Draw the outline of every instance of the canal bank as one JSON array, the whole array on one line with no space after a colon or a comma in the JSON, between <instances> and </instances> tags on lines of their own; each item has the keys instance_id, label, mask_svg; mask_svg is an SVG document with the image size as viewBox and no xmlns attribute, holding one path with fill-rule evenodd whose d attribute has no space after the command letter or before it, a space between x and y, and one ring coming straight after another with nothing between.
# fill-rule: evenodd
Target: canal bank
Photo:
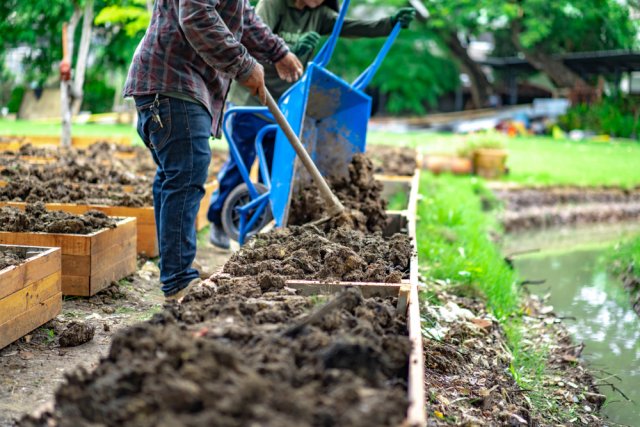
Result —
<instances>
[{"instance_id":1,"label":"canal bank","mask_svg":"<svg viewBox=\"0 0 640 427\"><path fill-rule=\"evenodd\" d=\"M640 235L640 223L619 223L584 227L550 229L506 235L502 245L505 254L519 254L512 257L513 264L520 278L530 283L526 288L563 322L580 352L578 356L586 362L586 367L594 376L599 392L608 397L601 410L606 422L615 425L638 426L640 421L640 319L633 310L620 279L609 272L608 255L614 245L621 240Z\"/></svg>"}]
</instances>

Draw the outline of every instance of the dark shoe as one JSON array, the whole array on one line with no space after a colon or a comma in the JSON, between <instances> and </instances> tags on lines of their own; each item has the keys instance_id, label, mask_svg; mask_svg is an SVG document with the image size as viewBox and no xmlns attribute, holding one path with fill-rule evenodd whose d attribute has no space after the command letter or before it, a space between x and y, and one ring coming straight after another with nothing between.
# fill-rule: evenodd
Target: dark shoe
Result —
<instances>
[{"instance_id":1,"label":"dark shoe","mask_svg":"<svg viewBox=\"0 0 640 427\"><path fill-rule=\"evenodd\" d=\"M176 293L172 295L168 296L165 296L165 302L176 301L179 303L189 291L190 290L198 284L202 282L201 278L196 278L191 281L187 286Z\"/></svg>"},{"instance_id":2,"label":"dark shoe","mask_svg":"<svg viewBox=\"0 0 640 427\"><path fill-rule=\"evenodd\" d=\"M230 249L230 240L228 236L222 227L211 223L210 228L211 226L209 239L211 244L219 248L224 249Z\"/></svg>"}]
</instances>

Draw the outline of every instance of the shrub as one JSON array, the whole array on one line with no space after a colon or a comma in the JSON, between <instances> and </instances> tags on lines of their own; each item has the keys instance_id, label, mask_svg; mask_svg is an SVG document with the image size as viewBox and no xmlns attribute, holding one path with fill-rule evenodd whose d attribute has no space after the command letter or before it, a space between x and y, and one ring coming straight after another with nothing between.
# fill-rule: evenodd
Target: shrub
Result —
<instances>
[{"instance_id":1,"label":"shrub","mask_svg":"<svg viewBox=\"0 0 640 427\"><path fill-rule=\"evenodd\" d=\"M81 109L90 111L93 113L101 113L108 112L112 110L115 93L115 89L108 84L103 77L95 73L93 73L88 76L83 89L84 95Z\"/></svg>"},{"instance_id":2,"label":"shrub","mask_svg":"<svg viewBox=\"0 0 640 427\"><path fill-rule=\"evenodd\" d=\"M638 134L638 121L637 116L640 109L640 98L626 97L605 98L600 103L591 105L581 104L570 108L565 115L560 117L559 124L564 130L569 131L576 129L587 130L592 131L598 134L607 134L615 137L628 138L637 138Z\"/></svg>"},{"instance_id":3,"label":"shrub","mask_svg":"<svg viewBox=\"0 0 640 427\"><path fill-rule=\"evenodd\" d=\"M12 91L8 101L7 106L9 113L16 113L19 111L21 104L25 91L24 86L16 86Z\"/></svg>"}]
</instances>

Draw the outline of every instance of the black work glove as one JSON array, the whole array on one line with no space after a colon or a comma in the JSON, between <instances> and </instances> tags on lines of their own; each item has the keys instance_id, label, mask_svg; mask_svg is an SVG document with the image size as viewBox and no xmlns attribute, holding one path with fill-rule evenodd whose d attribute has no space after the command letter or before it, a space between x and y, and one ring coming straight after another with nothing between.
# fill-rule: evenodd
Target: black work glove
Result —
<instances>
[{"instance_id":1,"label":"black work glove","mask_svg":"<svg viewBox=\"0 0 640 427\"><path fill-rule=\"evenodd\" d=\"M306 33L301 36L297 43L292 47L291 51L298 57L303 56L314 50L317 46L320 41L321 36L316 32L312 31Z\"/></svg>"},{"instance_id":2,"label":"black work glove","mask_svg":"<svg viewBox=\"0 0 640 427\"><path fill-rule=\"evenodd\" d=\"M410 23L415 19L416 14L416 10L413 8L401 8L391 17L391 21L394 27L399 21L401 28L405 29L409 28Z\"/></svg>"}]
</instances>

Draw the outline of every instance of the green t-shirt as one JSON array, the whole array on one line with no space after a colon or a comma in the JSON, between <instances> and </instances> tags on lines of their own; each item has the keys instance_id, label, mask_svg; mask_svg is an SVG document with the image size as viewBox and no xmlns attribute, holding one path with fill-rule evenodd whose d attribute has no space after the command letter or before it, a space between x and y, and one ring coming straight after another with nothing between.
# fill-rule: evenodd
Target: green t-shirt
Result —
<instances>
[{"instance_id":1,"label":"green t-shirt","mask_svg":"<svg viewBox=\"0 0 640 427\"><path fill-rule=\"evenodd\" d=\"M338 15L335 11L326 6L320 6L314 9L306 8L300 10L295 7L295 0L260 0L256 8L257 13L267 25L292 48L305 33L314 31L322 35L328 35L332 31ZM341 36L352 37L383 37L389 35L393 28L390 18L386 18L378 20L363 20L345 19L342 27ZM276 101L292 84L280 79L273 64L262 63L265 71L265 84ZM238 106L251 106L260 105L258 99L250 95L248 90L234 81L232 84L228 100ZM298 58L305 67L314 55L314 51Z\"/></svg>"}]
</instances>

